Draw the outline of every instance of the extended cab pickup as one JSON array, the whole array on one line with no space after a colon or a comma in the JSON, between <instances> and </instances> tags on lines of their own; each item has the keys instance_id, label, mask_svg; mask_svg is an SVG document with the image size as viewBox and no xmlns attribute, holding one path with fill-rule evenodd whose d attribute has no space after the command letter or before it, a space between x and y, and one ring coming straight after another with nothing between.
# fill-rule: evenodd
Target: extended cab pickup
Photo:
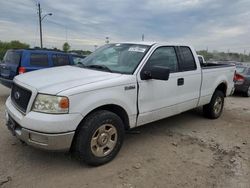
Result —
<instances>
[{"instance_id":1,"label":"extended cab pickup","mask_svg":"<svg viewBox=\"0 0 250 188\"><path fill-rule=\"evenodd\" d=\"M162 44L152 43L116 43L103 46L87 57L82 63L75 66L65 66L32 72L15 77L10 97L6 100L6 111L7 125L14 135L28 144L40 148L50 150L71 150L83 161L91 165L101 165L113 159L119 151L123 141L124 131L139 126L177 114L203 105L204 115L215 120L221 115L224 103L224 98L230 94L234 86L233 78L235 71L235 66L218 64L207 64L201 67L197 54L192 47L185 45Z\"/></svg>"}]
</instances>

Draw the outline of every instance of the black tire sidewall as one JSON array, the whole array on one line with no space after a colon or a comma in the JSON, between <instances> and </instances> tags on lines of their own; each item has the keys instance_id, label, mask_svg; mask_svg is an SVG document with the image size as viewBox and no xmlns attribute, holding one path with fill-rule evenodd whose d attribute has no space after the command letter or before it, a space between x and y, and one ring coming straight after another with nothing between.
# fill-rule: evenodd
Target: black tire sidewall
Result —
<instances>
[{"instance_id":1,"label":"black tire sidewall","mask_svg":"<svg viewBox=\"0 0 250 188\"><path fill-rule=\"evenodd\" d=\"M223 111L224 105L224 98L225 96L222 91L218 90L216 90L213 95L211 100L209 104L203 106L203 112L205 117L212 119L216 119L220 117ZM217 98L217 97L221 97L222 101L222 107L220 113L216 114L214 111L214 105Z\"/></svg>"},{"instance_id":2,"label":"black tire sidewall","mask_svg":"<svg viewBox=\"0 0 250 188\"><path fill-rule=\"evenodd\" d=\"M250 93L248 92L250 87L250 85L249 85L246 92L245 96L248 97L250 97Z\"/></svg>"},{"instance_id":3,"label":"black tire sidewall","mask_svg":"<svg viewBox=\"0 0 250 188\"><path fill-rule=\"evenodd\" d=\"M95 166L101 165L106 163L110 161L116 156L120 149L122 145L124 136L124 126L122 121L121 118L114 113L109 111L103 110L94 113L88 116L84 122L77 136L76 148L77 148L80 159L84 162L90 165ZM92 137L96 130L103 124L111 124L116 128L117 132L117 141L116 145L112 151L106 156L102 157L98 157L93 154L91 149L91 145L90 145Z\"/></svg>"},{"instance_id":4,"label":"black tire sidewall","mask_svg":"<svg viewBox=\"0 0 250 188\"><path fill-rule=\"evenodd\" d=\"M220 91L216 91L214 94L212 99L210 109L211 107L211 114L213 118L216 118L220 117L223 111L224 105L224 94ZM215 102L218 97L220 97L222 101L222 106L220 112L217 114L215 113L214 108Z\"/></svg>"}]
</instances>

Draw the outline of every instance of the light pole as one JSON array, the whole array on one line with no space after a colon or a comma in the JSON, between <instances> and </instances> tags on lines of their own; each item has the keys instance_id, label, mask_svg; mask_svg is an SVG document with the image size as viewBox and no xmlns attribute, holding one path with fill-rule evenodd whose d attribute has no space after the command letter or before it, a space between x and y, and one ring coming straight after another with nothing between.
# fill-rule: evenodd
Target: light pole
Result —
<instances>
[{"instance_id":1,"label":"light pole","mask_svg":"<svg viewBox=\"0 0 250 188\"><path fill-rule=\"evenodd\" d=\"M142 40L143 42L145 37L143 33L142 35Z\"/></svg>"},{"instance_id":2,"label":"light pole","mask_svg":"<svg viewBox=\"0 0 250 188\"><path fill-rule=\"evenodd\" d=\"M38 9L39 19L40 33L40 45L42 49L43 47L42 32L42 23L43 19L47 16L52 16L52 13L45 14L44 16L41 16L41 10L40 3L38 3Z\"/></svg>"},{"instance_id":3,"label":"light pole","mask_svg":"<svg viewBox=\"0 0 250 188\"><path fill-rule=\"evenodd\" d=\"M108 44L109 44L109 37L104 38L106 39L105 43Z\"/></svg>"}]
</instances>

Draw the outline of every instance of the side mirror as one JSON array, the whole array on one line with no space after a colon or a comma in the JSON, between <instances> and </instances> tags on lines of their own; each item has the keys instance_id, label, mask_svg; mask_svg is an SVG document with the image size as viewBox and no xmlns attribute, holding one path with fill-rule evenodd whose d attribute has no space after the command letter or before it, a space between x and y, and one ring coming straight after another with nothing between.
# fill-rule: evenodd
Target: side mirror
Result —
<instances>
[{"instance_id":1,"label":"side mirror","mask_svg":"<svg viewBox=\"0 0 250 188\"><path fill-rule=\"evenodd\" d=\"M146 69L142 71L141 75L141 79L144 80L154 79L159 80L165 80L165 81L169 79L170 71L170 69L166 67L158 66L153 66L155 67L151 67L150 70L148 70Z\"/></svg>"}]
</instances>

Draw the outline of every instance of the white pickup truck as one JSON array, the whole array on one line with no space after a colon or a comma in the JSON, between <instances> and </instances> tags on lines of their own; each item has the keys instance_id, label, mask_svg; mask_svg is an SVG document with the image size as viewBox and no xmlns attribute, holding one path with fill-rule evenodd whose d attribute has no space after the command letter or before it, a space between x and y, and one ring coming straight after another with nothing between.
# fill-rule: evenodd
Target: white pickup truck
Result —
<instances>
[{"instance_id":1,"label":"white pickup truck","mask_svg":"<svg viewBox=\"0 0 250 188\"><path fill-rule=\"evenodd\" d=\"M100 165L108 162L114 158L120 150L126 130L187 111L197 107L203 106L205 116L214 119L221 115L224 103L224 98L230 94L234 86L233 80L235 71L235 67L231 65L207 64L201 68L196 52L192 47L184 45L149 43L117 43L115 44L108 44L100 48L76 66L66 66L46 69L23 74L15 77L10 97L6 100L6 110L7 126L16 137L32 146L48 150L71 150L83 161L90 165Z\"/></svg>"}]
</instances>

